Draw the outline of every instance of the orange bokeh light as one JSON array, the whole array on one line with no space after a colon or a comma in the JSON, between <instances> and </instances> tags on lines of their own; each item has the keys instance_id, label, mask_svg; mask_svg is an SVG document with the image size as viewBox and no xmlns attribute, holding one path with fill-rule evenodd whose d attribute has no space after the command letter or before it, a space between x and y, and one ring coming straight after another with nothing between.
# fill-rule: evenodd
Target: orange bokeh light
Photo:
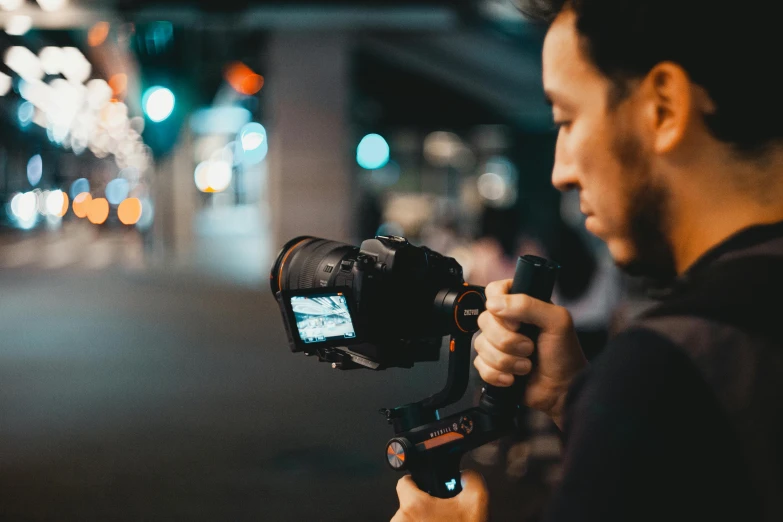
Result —
<instances>
[{"instance_id":1,"label":"orange bokeh light","mask_svg":"<svg viewBox=\"0 0 783 522\"><path fill-rule=\"evenodd\" d=\"M90 204L92 200L92 195L86 192L84 192L77 195L74 199L72 207L75 215L80 218L87 217L88 213L88 209Z\"/></svg>"},{"instance_id":2,"label":"orange bokeh light","mask_svg":"<svg viewBox=\"0 0 783 522\"><path fill-rule=\"evenodd\" d=\"M118 216L121 222L126 225L133 225L138 222L142 214L142 206L141 201L137 198L127 198L118 206Z\"/></svg>"},{"instance_id":3,"label":"orange bokeh light","mask_svg":"<svg viewBox=\"0 0 783 522\"><path fill-rule=\"evenodd\" d=\"M109 213L109 202L104 198L97 198L90 201L87 211L87 216L90 222L97 225L104 223L108 217Z\"/></svg>"},{"instance_id":4,"label":"orange bokeh light","mask_svg":"<svg viewBox=\"0 0 783 522\"><path fill-rule=\"evenodd\" d=\"M247 95L253 95L259 92L262 88L264 84L264 79L262 75L257 74L246 65L240 62L234 62L227 67L225 73L225 80L238 92Z\"/></svg>"},{"instance_id":5,"label":"orange bokeh light","mask_svg":"<svg viewBox=\"0 0 783 522\"><path fill-rule=\"evenodd\" d=\"M125 92L127 88L128 78L126 74L122 73L112 75L108 82L115 96Z\"/></svg>"},{"instance_id":6,"label":"orange bokeh light","mask_svg":"<svg viewBox=\"0 0 783 522\"><path fill-rule=\"evenodd\" d=\"M110 29L110 23L103 21L97 23L89 30L88 35L88 43L91 47L95 47L100 45L105 42L108 36Z\"/></svg>"}]
</instances>

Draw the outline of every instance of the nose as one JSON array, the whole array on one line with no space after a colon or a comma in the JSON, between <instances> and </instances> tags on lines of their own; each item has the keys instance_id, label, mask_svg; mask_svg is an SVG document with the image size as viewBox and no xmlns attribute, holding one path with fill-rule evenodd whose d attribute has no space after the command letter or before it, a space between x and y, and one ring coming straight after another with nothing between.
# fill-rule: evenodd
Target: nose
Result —
<instances>
[{"instance_id":1,"label":"nose","mask_svg":"<svg viewBox=\"0 0 783 522\"><path fill-rule=\"evenodd\" d=\"M562 137L559 135L556 143L555 160L552 175L552 183L555 188L563 192L580 188L575 166L568 154Z\"/></svg>"}]
</instances>

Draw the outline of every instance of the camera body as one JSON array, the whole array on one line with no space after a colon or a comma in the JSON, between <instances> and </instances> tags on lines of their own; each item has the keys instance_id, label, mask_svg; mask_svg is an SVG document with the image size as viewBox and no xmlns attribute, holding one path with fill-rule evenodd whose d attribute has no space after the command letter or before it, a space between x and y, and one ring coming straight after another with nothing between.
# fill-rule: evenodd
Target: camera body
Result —
<instances>
[{"instance_id":1,"label":"camera body","mask_svg":"<svg viewBox=\"0 0 783 522\"><path fill-rule=\"evenodd\" d=\"M424 247L414 246L405 238L394 236L379 236L362 242L361 247L310 237L297 237L283 247L273 267L270 279L272 288L282 312L291 350L317 356L337 368L346 369L362 367L377 369L392 367L411 367L416 362L438 360L443 336L458 332L471 333L476 331L478 316L484 309L483 288L468 286L464 280L462 268L456 260Z\"/></svg>"}]
</instances>

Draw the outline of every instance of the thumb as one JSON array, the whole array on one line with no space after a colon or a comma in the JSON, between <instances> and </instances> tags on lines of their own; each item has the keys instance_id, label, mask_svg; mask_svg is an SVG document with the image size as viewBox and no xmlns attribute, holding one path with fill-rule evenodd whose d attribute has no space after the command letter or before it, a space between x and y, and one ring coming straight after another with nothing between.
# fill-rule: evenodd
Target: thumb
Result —
<instances>
[{"instance_id":1,"label":"thumb","mask_svg":"<svg viewBox=\"0 0 783 522\"><path fill-rule=\"evenodd\" d=\"M405 475L398 481L396 489L401 504L414 504L426 500L429 495L420 489L413 480L411 475Z\"/></svg>"},{"instance_id":2,"label":"thumb","mask_svg":"<svg viewBox=\"0 0 783 522\"><path fill-rule=\"evenodd\" d=\"M461 481L463 490L456 498L462 505L474 509L485 510L489 501L489 496L486 482L481 474L473 470L464 470L461 474Z\"/></svg>"},{"instance_id":3,"label":"thumb","mask_svg":"<svg viewBox=\"0 0 783 522\"><path fill-rule=\"evenodd\" d=\"M471 490L469 491L484 489L486 488L486 484L484 479L482 475L476 471L468 469L461 472L461 483L464 490Z\"/></svg>"}]
</instances>

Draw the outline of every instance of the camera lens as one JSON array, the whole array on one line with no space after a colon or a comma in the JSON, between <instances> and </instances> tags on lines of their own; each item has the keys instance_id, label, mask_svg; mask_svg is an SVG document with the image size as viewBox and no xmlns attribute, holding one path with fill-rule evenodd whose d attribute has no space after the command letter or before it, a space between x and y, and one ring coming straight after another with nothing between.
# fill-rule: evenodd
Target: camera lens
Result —
<instances>
[{"instance_id":1,"label":"camera lens","mask_svg":"<svg viewBox=\"0 0 783 522\"><path fill-rule=\"evenodd\" d=\"M274 294L279 291L339 286L346 284L350 286L351 278L350 274L346 273L343 261L355 259L359 252L358 247L338 242L307 236L300 236L289 241L279 253L271 271L270 278L271 289Z\"/></svg>"}]
</instances>

